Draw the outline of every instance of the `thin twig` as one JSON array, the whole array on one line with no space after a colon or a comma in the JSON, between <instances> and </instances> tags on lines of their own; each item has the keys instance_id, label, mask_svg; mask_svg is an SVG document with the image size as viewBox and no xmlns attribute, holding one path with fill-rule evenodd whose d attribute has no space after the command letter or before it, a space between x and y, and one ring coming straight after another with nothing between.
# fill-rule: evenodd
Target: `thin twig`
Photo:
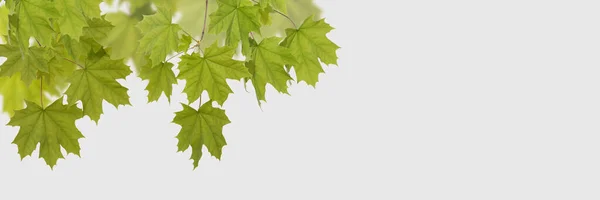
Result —
<instances>
[{"instance_id":1,"label":"thin twig","mask_svg":"<svg viewBox=\"0 0 600 200\"><path fill-rule=\"evenodd\" d=\"M202 41L205 35L207 21L207 17L209 2L210 1L206 0L205 3L204 19L202 32L201 35L200 41ZM198 43L200 43L199 41Z\"/></svg>"},{"instance_id":2,"label":"thin twig","mask_svg":"<svg viewBox=\"0 0 600 200\"><path fill-rule=\"evenodd\" d=\"M82 65L81 65L74 61L61 56L59 57L61 57L65 60L74 64L81 68L86 68Z\"/></svg>"}]
</instances>

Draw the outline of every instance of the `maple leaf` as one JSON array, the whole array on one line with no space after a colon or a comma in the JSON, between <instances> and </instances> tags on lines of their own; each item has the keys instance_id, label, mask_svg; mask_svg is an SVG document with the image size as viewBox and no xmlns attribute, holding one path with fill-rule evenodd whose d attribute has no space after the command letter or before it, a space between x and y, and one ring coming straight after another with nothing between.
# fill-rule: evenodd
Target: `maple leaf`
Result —
<instances>
[{"instance_id":1,"label":"maple leaf","mask_svg":"<svg viewBox=\"0 0 600 200\"><path fill-rule=\"evenodd\" d=\"M252 2L248 0L217 0L219 7L216 12L212 13L210 16L211 18L209 26L209 32L216 34L223 32L226 32L226 44L229 46L237 47L240 40L242 43L242 51L247 53L249 50L249 33L253 31L260 33L260 25L259 12L260 6L254 6Z\"/></svg>"},{"instance_id":2,"label":"maple leaf","mask_svg":"<svg viewBox=\"0 0 600 200\"><path fill-rule=\"evenodd\" d=\"M286 37L281 45L289 48L298 62L294 67L298 82L303 81L310 85L315 86L318 81L319 74L324 72L319 60L326 64L337 64L337 59L336 50L341 48L327 38L326 34L334 29L322 19L317 21L312 20L312 16L305 20L303 24L297 29L286 29Z\"/></svg>"},{"instance_id":3,"label":"maple leaf","mask_svg":"<svg viewBox=\"0 0 600 200\"><path fill-rule=\"evenodd\" d=\"M99 18L87 19L88 26L83 29L85 35L94 39L96 42L101 43L108 37L109 33L114 27L110 22L106 20L102 17L103 18Z\"/></svg>"},{"instance_id":4,"label":"maple leaf","mask_svg":"<svg viewBox=\"0 0 600 200\"><path fill-rule=\"evenodd\" d=\"M66 58L73 61L77 63L84 63L87 59L90 51L98 51L103 47L99 44L90 37L84 36L78 41L75 40L68 36L62 36L59 41L56 42L53 47L53 53L60 55L63 59Z\"/></svg>"},{"instance_id":5,"label":"maple leaf","mask_svg":"<svg viewBox=\"0 0 600 200\"><path fill-rule=\"evenodd\" d=\"M45 53L47 50L43 48L39 47L30 47L22 51L19 47L10 45L2 44L0 47L0 57L6 57L7 59L0 67L0 76L11 76L19 71L21 74L21 79L28 85L37 78L37 71L48 72L48 67Z\"/></svg>"},{"instance_id":6,"label":"maple leaf","mask_svg":"<svg viewBox=\"0 0 600 200\"><path fill-rule=\"evenodd\" d=\"M64 158L61 151L61 147L65 149L68 155L70 153L80 156L80 146L78 140L84 137L75 125L75 121L83 116L81 110L75 105L62 105L63 98L60 98L45 109L32 102L26 101L27 108L17 111L7 125L20 127L18 134L12 143L18 145L18 152L22 159L27 156L31 155L39 143L40 147L39 157L44 159L47 164L52 168L56 165L58 159Z\"/></svg>"},{"instance_id":7,"label":"maple leaf","mask_svg":"<svg viewBox=\"0 0 600 200\"><path fill-rule=\"evenodd\" d=\"M55 0L57 9L62 15L58 21L60 29L62 33L68 35L75 40L79 40L79 38L83 33L83 27L87 26L86 19L84 15L77 5L82 3L78 3L74 0Z\"/></svg>"},{"instance_id":8,"label":"maple leaf","mask_svg":"<svg viewBox=\"0 0 600 200\"><path fill-rule=\"evenodd\" d=\"M284 69L284 65L291 64L295 64L296 62L295 58L291 55L290 50L284 47L279 45L281 38L271 37L263 40L254 48L253 55L253 63L249 64L249 70L252 75L252 82L256 91L257 99L258 101L265 100L265 91L267 83L271 84L276 90L282 93L288 94L287 90L289 81L293 80L289 73Z\"/></svg>"},{"instance_id":9,"label":"maple leaf","mask_svg":"<svg viewBox=\"0 0 600 200\"><path fill-rule=\"evenodd\" d=\"M149 56L151 61L151 67L164 61L167 56L178 49L179 41L179 37L178 33L181 29L178 24L172 24L172 15L170 11L166 9L158 9L158 12L152 15L147 15L137 26L144 34L140 41L139 49L138 50Z\"/></svg>"},{"instance_id":10,"label":"maple leaf","mask_svg":"<svg viewBox=\"0 0 600 200\"><path fill-rule=\"evenodd\" d=\"M157 101L163 92L169 101L172 94L172 88L173 84L177 84L177 80L174 73L172 69L174 65L168 62L166 63L161 63L153 67L146 65L141 69L140 77L144 80L149 80L146 90L149 92L148 97L148 102Z\"/></svg>"},{"instance_id":11,"label":"maple leaf","mask_svg":"<svg viewBox=\"0 0 600 200\"><path fill-rule=\"evenodd\" d=\"M202 146L206 146L210 154L218 159L221 159L222 149L226 144L226 142L222 132L224 126L230 123L230 121L226 115L224 110L212 107L212 101L208 101L197 110L187 105L182 104L183 110L176 113L173 123L176 123L182 127L179 133L176 137L178 140L178 152L185 152L191 145L192 149L192 154L190 159L194 160L194 168L196 168L202 155Z\"/></svg>"},{"instance_id":12,"label":"maple leaf","mask_svg":"<svg viewBox=\"0 0 600 200\"><path fill-rule=\"evenodd\" d=\"M219 47L215 43L205 50L204 57L197 53L182 56L178 66L180 71L177 79L186 79L186 85L183 91L187 94L189 102L193 102L200 97L201 93L206 90L211 98L222 105L228 97L229 94L233 92L227 83L225 79L240 79L246 77L250 77L251 75L243 64L243 62L232 59L235 52L234 47Z\"/></svg>"},{"instance_id":13,"label":"maple leaf","mask_svg":"<svg viewBox=\"0 0 600 200\"><path fill-rule=\"evenodd\" d=\"M29 37L27 36L32 36L36 38L43 46L50 46L52 39L54 31L49 23L49 18L55 17L59 17L60 15L52 2L45 0L21 0L17 1L18 13L18 30L19 34L23 36L22 41L28 41Z\"/></svg>"},{"instance_id":14,"label":"maple leaf","mask_svg":"<svg viewBox=\"0 0 600 200\"><path fill-rule=\"evenodd\" d=\"M89 58L86 63L82 68L75 71L69 79L71 84L65 93L68 97L68 103L73 104L81 100L83 107L83 113L88 116L97 123L102 113L102 105L103 99L116 107L120 105L130 105L129 98L127 93L128 89L124 87L115 80L119 79L123 79L133 72L125 65L122 60L112 60L100 52Z\"/></svg>"}]
</instances>

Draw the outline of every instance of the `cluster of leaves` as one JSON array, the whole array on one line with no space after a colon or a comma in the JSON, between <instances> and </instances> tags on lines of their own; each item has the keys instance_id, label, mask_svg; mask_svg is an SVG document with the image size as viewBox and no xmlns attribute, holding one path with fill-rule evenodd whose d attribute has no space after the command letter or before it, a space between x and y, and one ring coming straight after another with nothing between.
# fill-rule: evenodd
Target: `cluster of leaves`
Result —
<instances>
[{"instance_id":1,"label":"cluster of leaves","mask_svg":"<svg viewBox=\"0 0 600 200\"><path fill-rule=\"evenodd\" d=\"M12 116L8 125L21 127L13 143L17 145L21 158L32 155L39 143L39 155L51 167L55 166L58 159L63 158L62 150L79 156L80 148L78 140L84 136L75 125L75 121L86 116L97 123L103 113L103 101L108 102L116 107L130 105L127 88L118 82L134 72L125 62L131 60L138 77L148 81L148 102L158 101L163 94L170 101L173 86L180 80L186 81L184 89L188 102L182 103L184 110L177 112L173 122L183 127L177 136L179 152L191 148L195 168L202 155L202 147L206 147L211 155L219 159L226 142L222 132L223 127L230 122L223 109L213 106L213 101L222 106L233 91L227 83L227 79L251 82L255 90L258 103L266 100L265 95L267 83L279 92L287 94L290 83L303 81L313 86L317 83L319 74L323 72L322 64L337 64L336 52L339 47L327 38L326 34L334 29L322 19L318 19L318 10L310 0L133 0L127 1L97 0L4 0L0 12L0 34L4 42L0 46L0 56L7 59L0 67L0 94L3 98L3 111ZM120 12L101 14L100 3L123 8ZM202 104L197 110L189 104L197 101ZM200 99L204 91L210 98L204 102ZM176 23L173 18L178 11L181 17ZM178 63L168 62L175 57L181 58ZM234 59L237 53L245 60Z\"/></svg>"}]
</instances>

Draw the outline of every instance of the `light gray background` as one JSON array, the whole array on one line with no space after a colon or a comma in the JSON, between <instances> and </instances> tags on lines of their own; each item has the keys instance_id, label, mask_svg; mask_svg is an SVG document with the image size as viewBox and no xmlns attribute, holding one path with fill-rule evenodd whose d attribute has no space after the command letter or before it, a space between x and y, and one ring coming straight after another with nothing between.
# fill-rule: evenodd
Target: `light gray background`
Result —
<instances>
[{"instance_id":1,"label":"light gray background","mask_svg":"<svg viewBox=\"0 0 600 200\"><path fill-rule=\"evenodd\" d=\"M82 158L71 155L52 171L39 159L29 157L20 162L15 145L10 144L18 128L0 126L0 199L279 199L579 199L600 199L600 175L600 69L600 2L593 0L514 0L492 1L458 0L384 1L320 0L325 17L336 29L329 36L343 48L339 52L339 67L328 67L316 90L302 84L291 87L292 96L278 95L271 88L268 92L268 103L259 108L252 93L245 92L241 83L232 82L234 92L225 106L233 123L225 127L224 132L229 144L224 149L222 162L207 156L203 157L197 170L192 171L190 152L176 153L176 135L180 128L170 122L186 96L178 95L183 87L176 87L171 105L163 97L159 103L146 104L145 82L133 76L123 83L129 88L133 106L117 110L107 104L98 127L86 117L76 123L87 138L81 140ZM0 124L6 124L10 118L0 114Z\"/></svg>"}]
</instances>

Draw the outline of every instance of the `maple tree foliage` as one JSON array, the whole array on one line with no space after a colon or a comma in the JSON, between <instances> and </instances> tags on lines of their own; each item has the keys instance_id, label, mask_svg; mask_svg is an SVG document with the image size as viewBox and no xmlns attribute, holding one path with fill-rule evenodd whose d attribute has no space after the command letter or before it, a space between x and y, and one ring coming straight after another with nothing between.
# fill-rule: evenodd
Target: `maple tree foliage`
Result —
<instances>
[{"instance_id":1,"label":"maple tree foliage","mask_svg":"<svg viewBox=\"0 0 600 200\"><path fill-rule=\"evenodd\" d=\"M2 111L12 117L7 125L20 128L13 142L22 159L33 154L39 144L39 155L52 169L64 155L62 151L80 156L79 139L85 138L75 125L75 121L87 117L98 124L103 114L103 101L117 107L130 105L128 89L119 82L134 74L147 81L148 102L158 101L163 95L170 103L174 85L185 80L184 92L187 96L187 102L180 102L184 109L176 113L172 122L181 126L177 148L181 152L191 149L194 169L198 166L204 146L212 156L220 159L226 142L222 128L231 122L222 107L233 91L226 79L238 80L243 84L253 84L259 105L266 100L267 84L280 93L288 94L288 87L295 82L304 82L315 87L324 65L338 65L336 51L340 48L326 36L333 28L320 17L320 11L311 0L3 0L0 4L0 54L5 60L0 66L0 95L3 99ZM118 11L102 13L101 4L124 9ZM197 108L190 104L197 101L202 104ZM200 99L205 91L210 99ZM178 64L172 61L176 56L180 58Z\"/></svg>"}]
</instances>

